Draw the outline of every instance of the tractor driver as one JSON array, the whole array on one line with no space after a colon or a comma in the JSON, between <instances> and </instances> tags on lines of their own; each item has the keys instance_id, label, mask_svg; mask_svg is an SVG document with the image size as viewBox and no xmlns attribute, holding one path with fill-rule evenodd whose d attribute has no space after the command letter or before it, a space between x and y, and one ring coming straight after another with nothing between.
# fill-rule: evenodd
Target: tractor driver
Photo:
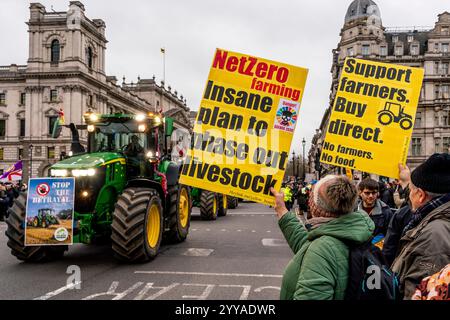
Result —
<instances>
[{"instance_id":1,"label":"tractor driver","mask_svg":"<svg viewBox=\"0 0 450 320\"><path fill-rule=\"evenodd\" d=\"M143 147L139 144L139 138L137 135L133 135L132 134L130 143L125 147L124 152L127 157L128 157L128 161L131 171L137 176L141 175L141 174L145 168L143 168L144 162L144 151Z\"/></svg>"}]
</instances>

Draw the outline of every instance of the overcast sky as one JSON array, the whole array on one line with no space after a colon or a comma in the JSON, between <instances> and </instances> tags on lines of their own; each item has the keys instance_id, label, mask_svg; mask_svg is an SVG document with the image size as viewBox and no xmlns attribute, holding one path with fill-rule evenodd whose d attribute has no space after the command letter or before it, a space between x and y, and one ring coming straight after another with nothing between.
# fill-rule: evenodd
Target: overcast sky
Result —
<instances>
[{"instance_id":1,"label":"overcast sky","mask_svg":"<svg viewBox=\"0 0 450 320\"><path fill-rule=\"evenodd\" d=\"M191 110L197 111L216 47L308 68L309 72L297 127L291 150L301 151L301 138L306 137L308 144L306 150L308 152L310 142L329 102L331 78L332 49L336 48L340 39L339 35L350 0L312 0L308 1L294 0L152 0L83 0L87 17L91 19L103 19L106 24L107 51L106 56L106 75L115 75L121 82L124 75L127 82L136 82L139 74L141 78L151 78L154 74L158 83L163 78L163 61L160 47L166 47L166 83L185 97ZM28 35L26 22L29 18L29 1L17 0L0 0L0 38L2 42L0 53L0 65L26 64L28 56ZM438 14L450 10L450 0L376 0L381 12L382 23L386 27L417 26L434 26ZM47 10L67 11L69 0L42 0Z\"/></svg>"}]
</instances>

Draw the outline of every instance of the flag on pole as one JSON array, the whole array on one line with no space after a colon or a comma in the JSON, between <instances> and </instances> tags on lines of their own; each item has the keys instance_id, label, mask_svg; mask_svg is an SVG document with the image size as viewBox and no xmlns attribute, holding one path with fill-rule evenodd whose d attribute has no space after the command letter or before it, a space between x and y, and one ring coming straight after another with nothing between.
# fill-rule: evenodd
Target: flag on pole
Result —
<instances>
[{"instance_id":1,"label":"flag on pole","mask_svg":"<svg viewBox=\"0 0 450 320\"><path fill-rule=\"evenodd\" d=\"M22 160L20 160L17 162L5 171L0 177L0 181L4 182L9 181L15 181L22 180Z\"/></svg>"},{"instance_id":2,"label":"flag on pole","mask_svg":"<svg viewBox=\"0 0 450 320\"><path fill-rule=\"evenodd\" d=\"M58 113L58 117L54 124L52 132L52 138L58 138L60 135L62 129L62 125L66 124L65 123L64 111L61 107Z\"/></svg>"}]
</instances>

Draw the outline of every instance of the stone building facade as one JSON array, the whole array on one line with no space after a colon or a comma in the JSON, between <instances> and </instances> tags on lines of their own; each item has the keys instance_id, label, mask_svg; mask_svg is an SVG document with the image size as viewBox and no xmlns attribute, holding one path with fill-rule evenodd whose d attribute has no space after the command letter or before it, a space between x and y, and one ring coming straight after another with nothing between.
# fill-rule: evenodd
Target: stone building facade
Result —
<instances>
[{"instance_id":1,"label":"stone building facade","mask_svg":"<svg viewBox=\"0 0 450 320\"><path fill-rule=\"evenodd\" d=\"M340 173L342 169L319 163L319 157L330 117L344 60L348 56L382 62L425 68L425 75L419 102L407 163L412 169L416 167L432 154L436 152L450 152L450 142L450 13L446 12L438 15L438 19L434 27L390 28L383 27L380 11L376 3L370 0L355 0L349 6L340 35L341 39L336 49L333 50L333 58L331 70L332 76L332 81L329 105L324 114L319 128L313 138L308 157L311 172L318 174L335 173Z\"/></svg>"},{"instance_id":2,"label":"stone building facade","mask_svg":"<svg viewBox=\"0 0 450 320\"><path fill-rule=\"evenodd\" d=\"M24 178L28 178L31 167L32 176L45 175L49 166L59 160L61 154L69 152L71 139L69 129L64 128L60 137L56 139L51 138L51 130L61 108L64 112L65 123L83 124L83 114L88 110L98 113L135 113L163 111L165 115L175 117L175 127L190 130L189 121L189 110L184 99L162 85L156 85L154 78L150 80L142 80L135 86L125 84L119 85L115 76L107 76L105 72L105 53L107 41L105 37L105 22L100 19L90 19L86 17L84 5L78 1L71 1L67 12L47 12L44 6L39 3L30 3L30 16L28 21L29 47L29 57L26 65L0 66L0 170L4 170L19 159L24 160ZM81 131L80 136L82 142L86 143L86 134Z\"/></svg>"}]
</instances>

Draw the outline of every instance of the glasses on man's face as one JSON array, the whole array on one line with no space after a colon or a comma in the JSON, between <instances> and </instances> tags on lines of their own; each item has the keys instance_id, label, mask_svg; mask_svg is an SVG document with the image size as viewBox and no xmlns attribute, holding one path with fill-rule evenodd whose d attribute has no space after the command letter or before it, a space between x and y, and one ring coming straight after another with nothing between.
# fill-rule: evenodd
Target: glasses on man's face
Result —
<instances>
[{"instance_id":1,"label":"glasses on man's face","mask_svg":"<svg viewBox=\"0 0 450 320\"><path fill-rule=\"evenodd\" d=\"M364 191L363 194L367 196L373 195L376 196L378 192L379 191Z\"/></svg>"}]
</instances>

